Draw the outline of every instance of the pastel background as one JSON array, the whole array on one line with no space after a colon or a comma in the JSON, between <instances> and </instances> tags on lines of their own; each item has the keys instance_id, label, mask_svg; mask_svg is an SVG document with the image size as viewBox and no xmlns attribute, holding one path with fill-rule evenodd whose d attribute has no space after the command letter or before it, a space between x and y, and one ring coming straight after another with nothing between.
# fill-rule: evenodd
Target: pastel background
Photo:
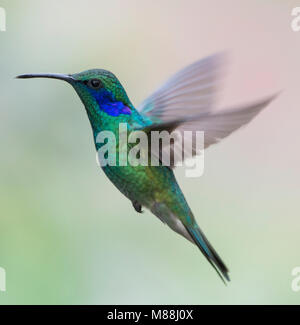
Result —
<instances>
[{"instance_id":1,"label":"pastel background","mask_svg":"<svg viewBox=\"0 0 300 325\"><path fill-rule=\"evenodd\" d=\"M291 9L300 5L300 1L274 0L219 0L173 0L149 1L143 0L81 1L1 0L0 6L7 10L7 32L0 32L0 91L1 97L0 126L0 266L5 268L7 277L7 292L0 292L0 304L300 304L300 292L291 291L292 269L300 264L300 153L299 149L300 115L299 99L300 33L291 31ZM228 51L230 59L223 91L218 101L220 107L254 100L282 89L279 98L246 127L205 152L205 175L196 179L186 179L181 171L177 172L178 179L199 223L230 269L231 283L225 287L196 247L174 233L148 212L141 215L134 211L130 202L115 189L96 164L90 127L84 109L71 87L62 82L51 80L15 80L17 74L32 72L77 72L91 68L103 68L113 71L125 86L132 101L137 104L177 70L202 57L223 50Z\"/></svg>"}]
</instances>

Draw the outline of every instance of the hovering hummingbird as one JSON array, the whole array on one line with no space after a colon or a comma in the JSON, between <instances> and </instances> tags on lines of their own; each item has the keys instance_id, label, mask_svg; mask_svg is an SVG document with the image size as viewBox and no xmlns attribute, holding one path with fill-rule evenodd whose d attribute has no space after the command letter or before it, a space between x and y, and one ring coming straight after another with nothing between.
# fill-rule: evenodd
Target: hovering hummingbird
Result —
<instances>
[{"instance_id":1,"label":"hovering hummingbird","mask_svg":"<svg viewBox=\"0 0 300 325\"><path fill-rule=\"evenodd\" d=\"M204 131L204 149L216 143L250 121L275 98L275 95L247 105L221 111L214 111L214 100L219 79L218 74L220 70L222 61L220 55L213 55L198 61L188 66L177 73L149 97L136 109L128 98L125 90L115 75L108 71L100 69L94 69L75 74L26 74L16 77L21 79L32 78L51 78L63 80L70 84L76 91L85 107L92 128L96 151L100 145L96 139L100 131L111 131L117 133L120 123L126 123L130 132L137 130L144 130L149 136L152 130L166 131L170 132L175 130L182 133L186 130ZM120 167L117 162L116 166L102 166L103 171L117 188L131 201L134 209L141 214L143 207L147 208L164 223L197 246L225 283L225 279L229 282L228 269L208 240L198 225L190 208L175 178L173 171L174 165L166 166L162 163L158 166L135 166L129 165ZM197 151L193 150L190 156L197 155Z\"/></svg>"}]
</instances>

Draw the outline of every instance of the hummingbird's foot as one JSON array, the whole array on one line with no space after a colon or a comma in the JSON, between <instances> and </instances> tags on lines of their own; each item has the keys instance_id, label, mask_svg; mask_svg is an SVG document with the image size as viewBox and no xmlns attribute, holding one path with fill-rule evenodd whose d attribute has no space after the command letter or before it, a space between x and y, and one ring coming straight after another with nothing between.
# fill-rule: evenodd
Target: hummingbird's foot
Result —
<instances>
[{"instance_id":1,"label":"hummingbird's foot","mask_svg":"<svg viewBox=\"0 0 300 325\"><path fill-rule=\"evenodd\" d=\"M139 213L143 213L142 207L141 203L140 205L137 201L132 201L133 206L135 210Z\"/></svg>"}]
</instances>

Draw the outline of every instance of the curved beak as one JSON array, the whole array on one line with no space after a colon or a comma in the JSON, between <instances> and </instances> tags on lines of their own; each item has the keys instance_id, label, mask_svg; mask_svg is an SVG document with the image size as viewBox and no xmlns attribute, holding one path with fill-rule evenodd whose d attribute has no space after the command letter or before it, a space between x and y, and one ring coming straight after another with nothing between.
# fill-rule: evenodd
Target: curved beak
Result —
<instances>
[{"instance_id":1,"label":"curved beak","mask_svg":"<svg viewBox=\"0 0 300 325\"><path fill-rule=\"evenodd\" d=\"M37 78L47 78L63 80L69 82L76 81L71 75L54 73L42 73L38 74L25 74L17 76L16 78L20 79Z\"/></svg>"}]
</instances>

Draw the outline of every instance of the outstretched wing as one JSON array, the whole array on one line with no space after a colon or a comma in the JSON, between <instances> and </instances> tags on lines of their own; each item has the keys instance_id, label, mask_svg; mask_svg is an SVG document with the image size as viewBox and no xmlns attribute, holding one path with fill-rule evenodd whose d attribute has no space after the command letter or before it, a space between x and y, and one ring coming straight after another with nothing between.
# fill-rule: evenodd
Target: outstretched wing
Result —
<instances>
[{"instance_id":1,"label":"outstretched wing","mask_svg":"<svg viewBox=\"0 0 300 325\"><path fill-rule=\"evenodd\" d=\"M225 59L224 54L216 54L198 61L181 70L172 77L163 85L143 102L138 108L139 112L148 117L151 121L156 122L168 121L198 114L202 111L210 111L214 104L219 84L221 80L221 74Z\"/></svg>"},{"instance_id":2,"label":"outstretched wing","mask_svg":"<svg viewBox=\"0 0 300 325\"><path fill-rule=\"evenodd\" d=\"M236 130L250 122L253 118L273 100L278 96L276 94L258 101L236 107L230 109L226 109L218 112L206 113L196 116L190 121L184 122L178 126L176 130L181 132L186 131L204 131L204 148L206 148L213 144L217 143L222 139L229 135Z\"/></svg>"},{"instance_id":3,"label":"outstretched wing","mask_svg":"<svg viewBox=\"0 0 300 325\"><path fill-rule=\"evenodd\" d=\"M154 123L146 128L148 132L153 130L160 131L177 131L177 136L173 142L168 147L151 148L153 154L161 160L164 164L173 166L185 159L192 157L211 145L216 143L249 122L277 96L274 95L249 104L221 111L213 111L214 103L220 79L217 75L220 75L221 64L224 60L222 55L219 54L208 57L193 64L180 71L171 78L160 88L142 103L139 109L141 113ZM197 147L195 144L195 137L196 131L204 131L204 142L203 146ZM171 152L171 161L165 161L164 157L170 156L168 152Z\"/></svg>"},{"instance_id":4,"label":"outstretched wing","mask_svg":"<svg viewBox=\"0 0 300 325\"><path fill-rule=\"evenodd\" d=\"M175 120L166 122L156 123L146 127L146 132L149 133L152 131L167 131L170 133L174 131L182 135L176 138L176 133L175 136L175 142L171 143L171 146L167 148L163 146L158 148L151 148L153 154L161 160L164 165L169 165L170 162L163 157L169 157L169 152L171 151L171 167L172 167L183 160L198 154L204 149L218 142L235 131L248 123L277 96L277 94L247 105L225 110L218 112L201 113L190 117L186 117L179 120ZM204 131L204 141L203 146L195 146L195 135L196 131ZM188 134L184 133L184 131L193 131ZM190 138L186 138L189 134ZM188 144L186 147L183 145Z\"/></svg>"}]
</instances>

